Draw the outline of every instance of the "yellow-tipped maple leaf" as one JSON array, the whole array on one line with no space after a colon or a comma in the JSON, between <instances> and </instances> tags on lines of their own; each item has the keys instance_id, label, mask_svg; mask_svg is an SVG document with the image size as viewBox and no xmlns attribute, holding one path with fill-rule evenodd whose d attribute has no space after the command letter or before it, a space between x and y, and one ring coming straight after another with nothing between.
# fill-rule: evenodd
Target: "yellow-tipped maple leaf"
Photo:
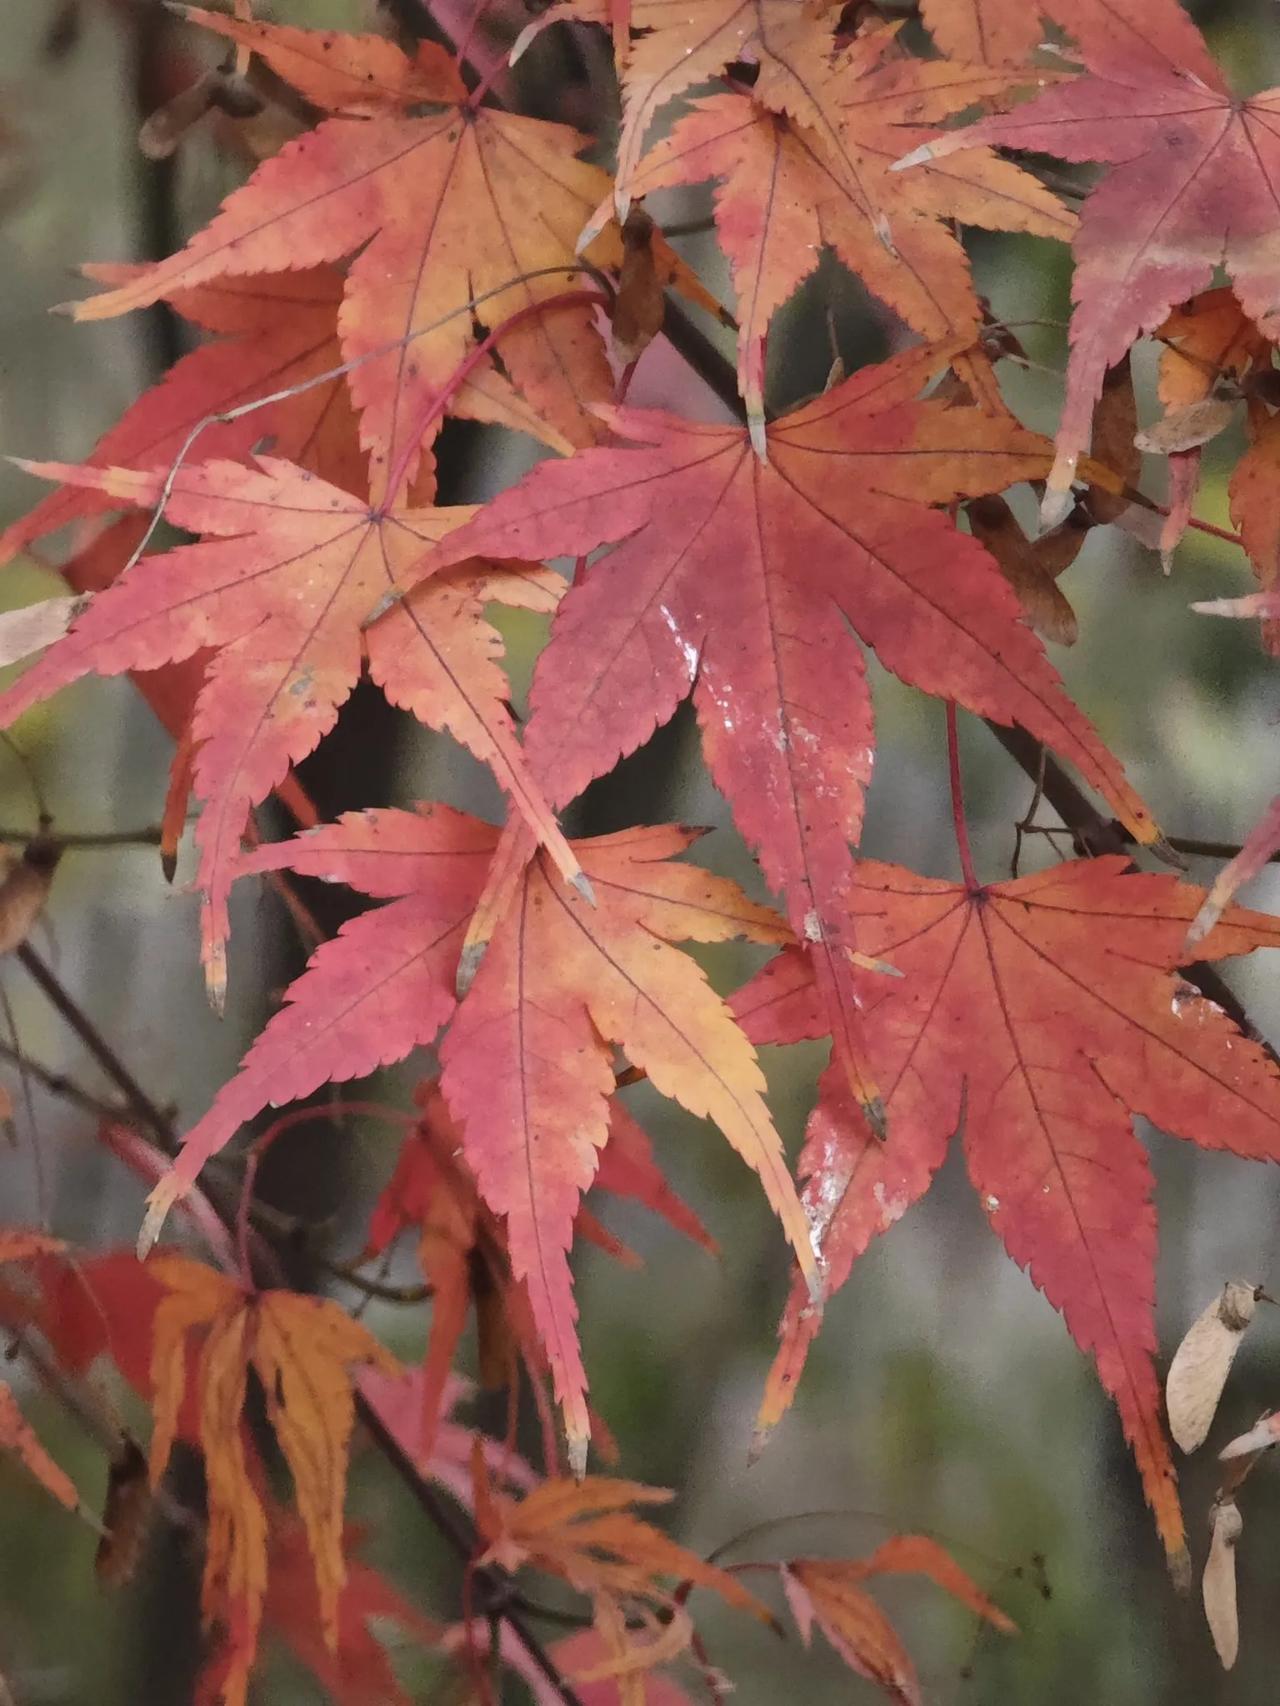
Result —
<instances>
[{"instance_id":1,"label":"yellow-tipped maple leaf","mask_svg":"<svg viewBox=\"0 0 1280 1706\"><path fill-rule=\"evenodd\" d=\"M473 1452L474 1513L479 1536L486 1546L476 1563L495 1563L511 1573L526 1565L556 1576L592 1599L595 1627L610 1657L581 1680L635 1676L676 1657L692 1639L693 1626L668 1582L713 1590L730 1606L774 1626L772 1614L737 1578L683 1547L641 1517L630 1507L663 1505L672 1499L672 1492L634 1482L597 1477L546 1480L520 1500L494 1487L478 1445Z\"/></svg>"},{"instance_id":2,"label":"yellow-tipped maple leaf","mask_svg":"<svg viewBox=\"0 0 1280 1706\"><path fill-rule=\"evenodd\" d=\"M154 1425L149 1464L151 1483L158 1486L169 1460L185 1390L187 1334L204 1332L197 1365L199 1423L208 1490L208 1529L202 1596L206 1621L217 1615L229 1623L229 1643L236 1656L223 1683L225 1706L242 1706L268 1586L268 1523L263 1497L245 1448L244 1415L251 1367L261 1383L268 1417L293 1478L296 1505L306 1532L316 1583L322 1629L331 1651L337 1648L339 1599L345 1577L342 1516L348 1452L354 1417L350 1370L361 1363L396 1372L398 1361L361 1325L331 1301L282 1291L250 1292L219 1272L181 1256L155 1257L149 1269L167 1289L154 1319L152 1359Z\"/></svg>"}]
</instances>

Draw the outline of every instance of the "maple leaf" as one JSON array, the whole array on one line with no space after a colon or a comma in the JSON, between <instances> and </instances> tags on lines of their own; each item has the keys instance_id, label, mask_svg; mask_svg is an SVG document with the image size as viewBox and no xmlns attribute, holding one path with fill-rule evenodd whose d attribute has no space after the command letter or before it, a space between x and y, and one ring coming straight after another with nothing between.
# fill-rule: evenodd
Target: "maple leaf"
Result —
<instances>
[{"instance_id":1,"label":"maple leaf","mask_svg":"<svg viewBox=\"0 0 1280 1706\"><path fill-rule=\"evenodd\" d=\"M308 468L333 483L358 492L368 477L342 375L320 384L308 383L342 363L336 333L343 280L336 268L319 267L305 271L248 279L220 280L190 291L176 293L172 305L183 318L221 337L181 357L156 384L133 403L84 460L93 467L124 466L168 470L200 421L295 385L307 388L233 421L211 423L197 440L201 460L246 460L253 445L269 437L274 454ZM82 518L119 506L100 488L71 484L48 496L0 535L0 564L34 542ZM111 283L139 276L142 267L89 268L92 276Z\"/></svg>"},{"instance_id":2,"label":"maple leaf","mask_svg":"<svg viewBox=\"0 0 1280 1706\"><path fill-rule=\"evenodd\" d=\"M22 1413L12 1389L0 1380L0 1451L14 1456L34 1479L65 1509L78 1512L80 1506L79 1496L73 1481L46 1449Z\"/></svg>"},{"instance_id":3,"label":"maple leaf","mask_svg":"<svg viewBox=\"0 0 1280 1706\"><path fill-rule=\"evenodd\" d=\"M217 277L308 266L353 255L339 319L342 349L353 366L349 376L377 498L398 466L411 475L424 425L474 346L472 317L491 327L562 292L581 271L574 249L580 228L609 186L603 171L576 158L587 140L565 126L490 109L473 109L449 56L424 43L414 64L426 85L411 88L413 67L388 79L390 45L382 39L254 24L188 8L188 17L253 51L317 106L339 98L337 113L266 161L180 253L148 268L133 282L75 306L77 319L107 318ZM502 337L501 359L524 404L490 368L483 391L454 398L451 406L476 418L540 430L554 445L593 443L600 429L588 406L612 396L613 378L588 303L526 318ZM335 79L364 84L370 67L381 90L374 117L358 117ZM591 262L609 267L621 261L621 236L611 228L587 254ZM397 106L444 102L442 110L412 117Z\"/></svg>"},{"instance_id":4,"label":"maple leaf","mask_svg":"<svg viewBox=\"0 0 1280 1706\"><path fill-rule=\"evenodd\" d=\"M589 1428L566 1252L582 1195L591 1183L608 1126L615 1042L659 1089L699 1116L709 1116L758 1174L802 1267L813 1271L808 1232L762 1092L765 1085L751 1050L696 964L668 943L745 937L776 943L791 936L774 912L749 902L734 883L671 859L690 845L696 833L667 825L574 844L595 893L595 906L557 876L540 852L517 867L483 960L442 1046L443 1086L451 1114L462 1123L464 1153L488 1208L505 1217L507 1245L515 1277L524 1280L566 1415L571 1448L581 1458ZM169 1207L194 1181L203 1163L266 1105L299 1098L330 1081L363 1075L431 1041L457 1008L456 975L465 930L484 887L498 836L488 825L438 806L348 814L336 824L244 856L243 872L285 868L341 880L369 894L400 897L387 907L348 922L334 941L323 944L205 1117L187 1135L181 1153L152 1196L142 1244L153 1238Z\"/></svg>"},{"instance_id":5,"label":"maple leaf","mask_svg":"<svg viewBox=\"0 0 1280 1706\"><path fill-rule=\"evenodd\" d=\"M897 31L884 29L856 42L832 63L806 66L806 85L816 97L813 124L804 125L741 94L716 95L695 105L637 166L630 181L635 195L718 177L715 211L719 239L730 261L739 307L739 383L758 444L763 444L764 339L773 314L815 268L827 245L883 300L924 337L936 340L976 332L981 315L963 248L947 221L958 219L1067 240L1075 221L1039 182L988 151L970 150L947 178L895 177L888 170L922 122L937 120L1009 86L1007 73L888 57Z\"/></svg>"},{"instance_id":6,"label":"maple leaf","mask_svg":"<svg viewBox=\"0 0 1280 1706\"><path fill-rule=\"evenodd\" d=\"M422 1408L417 1451L429 1455L451 1377L450 1369L474 1300L481 1372L488 1385L513 1374L515 1344L530 1369L545 1373L545 1362L529 1308L527 1292L513 1283L505 1235L497 1218L483 1203L465 1158L463 1139L436 1082L428 1081L414 1093L423 1117L404 1139L393 1174L370 1215L364 1257L379 1256L408 1228L417 1230L419 1266L432 1291L432 1313L422 1374ZM694 1212L676 1195L657 1165L648 1135L615 1097L610 1106L607 1141L600 1153L592 1187L642 1204L712 1252L718 1249ZM579 1209L576 1229L582 1233L585 1208Z\"/></svg>"},{"instance_id":7,"label":"maple leaf","mask_svg":"<svg viewBox=\"0 0 1280 1706\"><path fill-rule=\"evenodd\" d=\"M666 944L681 940L722 941L738 936L773 942L791 935L772 912L747 902L733 882L669 860L694 840L692 832L669 826L627 831L576 844L599 901L593 910L555 881L540 857L526 864L441 1050L442 1088L453 1114L462 1122L465 1152L486 1202L504 1217L513 1272L525 1281L565 1417L572 1463L581 1470L589 1434L585 1376L574 1330L577 1314L566 1255L582 1195L593 1181L607 1133L614 1076L611 1045L617 1043L658 1089L698 1116L709 1117L756 1172L804 1268L813 1271L808 1233L763 1096L764 1081L750 1051L695 962Z\"/></svg>"},{"instance_id":8,"label":"maple leaf","mask_svg":"<svg viewBox=\"0 0 1280 1706\"><path fill-rule=\"evenodd\" d=\"M923 1193L961 1127L970 1177L1004 1246L1060 1312L1116 1402L1165 1546L1176 1567L1185 1566L1183 1531L1152 1361L1156 1226L1149 1163L1133 1131L1129 1111L1204 1147L1256 1158L1280 1158L1280 1072L1268 1054L1175 974L1187 928L1203 892L1172 877L1128 873L1122 856L1057 866L1037 875L974 889L864 860L848 891L864 949L893 963L901 979L862 977L869 1041L884 1071L890 1136L874 1141L842 1084L829 1070L800 1164L829 1288L838 1288L861 1252ZM757 1044L820 1034L826 1021L802 960L788 949L734 999L734 1009ZM768 1429L786 1409L820 1320L794 1286L760 1420ZM1280 920L1240 910L1231 912L1198 952L1210 959L1280 944Z\"/></svg>"},{"instance_id":9,"label":"maple leaf","mask_svg":"<svg viewBox=\"0 0 1280 1706\"><path fill-rule=\"evenodd\" d=\"M1106 372L1142 333L1156 330L1173 306L1210 284L1216 266L1224 265L1245 312L1268 337L1280 336L1279 279L1273 251L1276 200L1280 190L1280 89L1240 99L1231 94L1202 43L1193 63L1170 63L1168 47L1144 32L1129 42L1084 33L1081 43L1088 71L1005 115L993 116L931 142L897 164L937 159L980 142L1040 151L1071 161L1099 161L1112 169L1087 198L1073 247L1076 259L1065 400L1044 508L1046 522L1062 519L1080 456L1089 443L1091 413Z\"/></svg>"},{"instance_id":10,"label":"maple leaf","mask_svg":"<svg viewBox=\"0 0 1280 1706\"><path fill-rule=\"evenodd\" d=\"M364 1537L361 1529L349 1526L343 1536L344 1583L337 1603L337 1643L331 1647L323 1627L305 1527L290 1514L269 1505L269 1568L262 1626L277 1637L312 1674L337 1706L411 1706L411 1698L398 1683L387 1651L372 1627L393 1625L429 1648L438 1645L444 1629L425 1617L394 1588L389 1580L355 1552ZM200 1679L201 1699L223 1699L224 1679L236 1662L235 1651L218 1651Z\"/></svg>"},{"instance_id":11,"label":"maple leaf","mask_svg":"<svg viewBox=\"0 0 1280 1706\"><path fill-rule=\"evenodd\" d=\"M583 1679L634 1675L676 1657L692 1637L693 1629L681 1603L663 1583L664 1578L715 1592L729 1605L773 1626L774 1620L766 1607L733 1576L676 1543L629 1507L662 1505L672 1498L670 1491L628 1481L589 1477L574 1480L548 1479L517 1500L493 1486L478 1448L473 1457L475 1526L486 1547L476 1563L494 1562L511 1573L526 1564L558 1577L593 1600L595 1628L610 1656ZM626 1618L659 1630L649 1641L637 1640Z\"/></svg>"},{"instance_id":12,"label":"maple leaf","mask_svg":"<svg viewBox=\"0 0 1280 1706\"><path fill-rule=\"evenodd\" d=\"M1213 65L1199 33L1177 0L1038 0L1029 6L1022 0L922 0L921 14L937 46L948 57L1004 66L1024 61L1043 39L1039 19L1050 18L1078 42L1094 52L1137 56L1168 65L1182 64L1202 76L1205 62Z\"/></svg>"},{"instance_id":13,"label":"maple leaf","mask_svg":"<svg viewBox=\"0 0 1280 1706\"><path fill-rule=\"evenodd\" d=\"M901 1535L884 1542L869 1558L856 1560L804 1558L790 1560L780 1568L784 1592L805 1646L810 1644L813 1622L817 1622L841 1658L858 1674L878 1684L889 1697L905 1706L920 1706L922 1698L915 1669L906 1650L885 1613L866 1590L866 1583L880 1576L905 1573L924 1574L980 1617L1005 1633L1014 1633L1014 1624L935 1541L923 1535Z\"/></svg>"},{"instance_id":14,"label":"maple leaf","mask_svg":"<svg viewBox=\"0 0 1280 1706\"><path fill-rule=\"evenodd\" d=\"M347 1458L354 1413L349 1369L362 1362L393 1373L399 1364L363 1326L329 1301L282 1291L251 1293L217 1271L179 1256L160 1256L149 1265L167 1293L154 1314L152 1358L154 1428L149 1459L151 1485L159 1485L168 1463L186 1382L185 1340L197 1328L205 1332L198 1363L200 1433L205 1462L209 1516L202 1598L206 1620L225 1616L234 1655L222 1685L227 1706L242 1706L269 1583L267 1512L247 1460L242 1429L250 1366L257 1372L266 1402L267 1415L293 1478L294 1493L312 1560L323 1639L331 1652L339 1648L339 1604L345 1579L341 1526Z\"/></svg>"},{"instance_id":15,"label":"maple leaf","mask_svg":"<svg viewBox=\"0 0 1280 1706\"><path fill-rule=\"evenodd\" d=\"M939 50L951 59L996 65L1018 64L1027 60L1042 39L1037 7L1012 0L921 0L921 15Z\"/></svg>"},{"instance_id":16,"label":"maple leaf","mask_svg":"<svg viewBox=\"0 0 1280 1706\"><path fill-rule=\"evenodd\" d=\"M772 886L785 892L791 925L813 950L839 1058L869 1104L876 1094L861 1060L845 898L872 760L873 724L861 653L845 619L905 681L1026 729L1074 761L1144 843L1159 833L1117 764L1067 696L991 557L945 517L924 507L1040 476L1048 464L1047 442L977 407L914 399L946 354L920 348L861 372L768 428L768 462L756 458L746 428L696 425L666 415L616 410L607 417L617 432L647 448L591 450L533 470L427 558L424 568L470 550L537 559L615 545L565 596L535 671L525 752L554 804L563 804L646 740L692 687L707 763Z\"/></svg>"},{"instance_id":17,"label":"maple leaf","mask_svg":"<svg viewBox=\"0 0 1280 1706\"><path fill-rule=\"evenodd\" d=\"M844 0L661 0L630 0L630 28L643 34L631 44L623 71L624 111L618 144L615 197L620 217L625 218L633 191L633 176L649 126L662 106L736 61L747 60L760 68L755 91L763 101L806 122L814 118L818 105L804 75L793 60L802 53L806 67L822 48L834 49L833 26ZM525 30L512 51L517 58L535 35L556 22L571 21L612 25L611 0L560 0Z\"/></svg>"},{"instance_id":18,"label":"maple leaf","mask_svg":"<svg viewBox=\"0 0 1280 1706\"><path fill-rule=\"evenodd\" d=\"M471 509L377 509L287 462L261 456L253 469L222 461L186 467L177 475L30 463L32 470L99 488L118 501L150 507L167 493L166 514L209 538L142 561L95 599L68 631L0 700L0 724L7 726L27 708L85 674L144 669L215 647L193 714L195 792L205 805L196 833L201 852L198 879L206 897L202 920L202 951L211 995L220 1007L226 986L227 894L247 815L330 730L359 677L363 656L388 697L436 728L449 729L492 769L571 875L577 865L526 769L506 705L508 687L499 663L500 641L482 614L486 597L547 604L547 579L502 569L450 578L397 605L366 643L361 627L379 599L406 589L423 548L471 513Z\"/></svg>"}]
</instances>

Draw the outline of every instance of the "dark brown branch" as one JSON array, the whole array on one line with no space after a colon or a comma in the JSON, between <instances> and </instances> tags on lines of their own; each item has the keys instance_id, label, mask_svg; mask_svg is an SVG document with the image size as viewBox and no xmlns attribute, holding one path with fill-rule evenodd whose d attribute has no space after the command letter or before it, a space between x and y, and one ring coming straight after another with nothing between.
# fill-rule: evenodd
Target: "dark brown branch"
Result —
<instances>
[{"instance_id":1,"label":"dark brown branch","mask_svg":"<svg viewBox=\"0 0 1280 1706\"><path fill-rule=\"evenodd\" d=\"M107 848L122 846L159 846L163 833L157 825L134 831L112 831L97 833L55 833L47 826L36 829L14 829L0 828L0 843L23 845L36 841L47 840L64 850Z\"/></svg>"},{"instance_id":2,"label":"dark brown branch","mask_svg":"<svg viewBox=\"0 0 1280 1706\"><path fill-rule=\"evenodd\" d=\"M148 1094L29 942L24 942L15 951L16 957L103 1072L122 1094L130 1112L144 1124L168 1153L174 1153L178 1144L171 1119Z\"/></svg>"},{"instance_id":3,"label":"dark brown branch","mask_svg":"<svg viewBox=\"0 0 1280 1706\"><path fill-rule=\"evenodd\" d=\"M100 1119L119 1120L125 1117L127 1110L121 1105L114 1105L103 1098L93 1095L65 1074L53 1070L36 1061L8 1042L0 1040L0 1059L7 1060L27 1074L53 1096L69 1102Z\"/></svg>"},{"instance_id":4,"label":"dark brown branch","mask_svg":"<svg viewBox=\"0 0 1280 1706\"><path fill-rule=\"evenodd\" d=\"M999 742L1029 778L1041 786L1041 792L1071 834L1079 851L1090 857L1117 853L1130 856L1134 844L1131 835L1117 822L1102 815L1057 761L1027 732L987 722ZM1237 994L1215 968L1201 961L1184 968L1184 976L1207 998L1221 1008L1247 1036L1258 1043L1279 1066L1280 1055L1258 1031Z\"/></svg>"}]
</instances>

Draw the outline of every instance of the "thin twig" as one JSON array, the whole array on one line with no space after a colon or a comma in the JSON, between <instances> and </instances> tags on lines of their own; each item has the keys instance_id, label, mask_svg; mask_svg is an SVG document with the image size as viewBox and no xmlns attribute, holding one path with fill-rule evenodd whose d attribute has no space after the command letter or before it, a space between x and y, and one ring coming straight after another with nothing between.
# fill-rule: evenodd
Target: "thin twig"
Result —
<instances>
[{"instance_id":1,"label":"thin twig","mask_svg":"<svg viewBox=\"0 0 1280 1706\"><path fill-rule=\"evenodd\" d=\"M118 1121L127 1116L127 1110L89 1092L65 1074L51 1069L30 1057L19 1048L0 1039L0 1058L27 1072L33 1080L53 1096L66 1101L97 1118Z\"/></svg>"},{"instance_id":2,"label":"thin twig","mask_svg":"<svg viewBox=\"0 0 1280 1706\"><path fill-rule=\"evenodd\" d=\"M104 1073L119 1089L131 1111L142 1120L160 1143L171 1154L177 1149L177 1142L172 1121L142 1087L118 1055L29 942L24 942L14 951L17 958Z\"/></svg>"},{"instance_id":3,"label":"thin twig","mask_svg":"<svg viewBox=\"0 0 1280 1706\"><path fill-rule=\"evenodd\" d=\"M22 845L39 840L51 840L63 849L92 849L131 845L142 846L156 846L160 844L162 833L158 825L134 831L112 831L97 833L69 833L51 832L48 827L41 829L18 829L0 828L0 843Z\"/></svg>"}]
</instances>

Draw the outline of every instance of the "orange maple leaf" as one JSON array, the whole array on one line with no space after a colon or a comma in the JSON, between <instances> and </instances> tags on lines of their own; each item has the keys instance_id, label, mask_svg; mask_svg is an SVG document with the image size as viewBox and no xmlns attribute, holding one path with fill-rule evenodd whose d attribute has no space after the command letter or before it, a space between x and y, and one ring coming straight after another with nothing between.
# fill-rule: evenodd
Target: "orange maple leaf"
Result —
<instances>
[{"instance_id":1,"label":"orange maple leaf","mask_svg":"<svg viewBox=\"0 0 1280 1706\"><path fill-rule=\"evenodd\" d=\"M80 1507L79 1495L73 1481L46 1449L22 1413L12 1389L0 1380L0 1451L14 1456L34 1479L67 1510L78 1511Z\"/></svg>"},{"instance_id":2,"label":"orange maple leaf","mask_svg":"<svg viewBox=\"0 0 1280 1706\"><path fill-rule=\"evenodd\" d=\"M950 58L994 65L1021 64L1029 58L1043 37L1037 7L1025 5L1024 0L921 0L921 15L939 50Z\"/></svg>"},{"instance_id":3,"label":"orange maple leaf","mask_svg":"<svg viewBox=\"0 0 1280 1706\"><path fill-rule=\"evenodd\" d=\"M629 1507L669 1503L672 1492L629 1481L593 1477L546 1480L518 1500L494 1486L478 1446L473 1452L474 1512L478 1535L485 1545L475 1564L494 1563L511 1573L526 1565L556 1576L592 1599L596 1630L609 1656L585 1674L585 1680L639 1675L678 1656L692 1638L692 1623L664 1579L716 1592L728 1605L774 1626L772 1613L733 1576L673 1541ZM636 1623L649 1630L647 1641L635 1638Z\"/></svg>"},{"instance_id":4,"label":"orange maple leaf","mask_svg":"<svg viewBox=\"0 0 1280 1706\"><path fill-rule=\"evenodd\" d=\"M788 1604L806 1647L815 1621L851 1670L877 1684L901 1706L921 1706L922 1696L913 1663L886 1614L866 1589L865 1583L884 1575L924 1574L980 1617L1005 1633L1013 1633L1015 1625L934 1540L921 1534L891 1537L866 1559L797 1558L781 1566L781 1577Z\"/></svg>"},{"instance_id":5,"label":"orange maple leaf","mask_svg":"<svg viewBox=\"0 0 1280 1706\"><path fill-rule=\"evenodd\" d=\"M649 128L661 108L697 84L705 82L735 61L748 60L760 67L755 93L767 104L806 123L816 117L820 104L805 74L814 57L835 47L832 31L845 0L661 0L630 0L629 28L643 34L631 44L623 71L624 114L619 140L614 195L620 218L625 218L634 189L633 178ZM613 27L612 0L559 0L518 39L512 57L517 57L538 32L560 21L590 22Z\"/></svg>"},{"instance_id":6,"label":"orange maple leaf","mask_svg":"<svg viewBox=\"0 0 1280 1706\"><path fill-rule=\"evenodd\" d=\"M337 260L360 251L349 269L339 328L364 444L370 449L373 496L395 498L385 483L399 468L411 476L424 426L433 437L440 421L428 418L474 345L473 319L491 327L562 292L582 274L574 246L582 225L609 186L605 173L577 158L587 139L565 126L471 105L449 56L427 43L387 79L398 52L383 39L255 24L189 8L186 13L207 29L252 48L270 67L321 108L336 102L335 114L268 160L182 252L151 267L129 284L76 305L77 319L110 317L219 276L258 273ZM526 318L504 336L500 350L508 382L487 365L482 383L452 398L451 410L537 432L556 447L594 442L600 431L589 405L612 396L613 377L588 303ZM586 257L598 266L619 264L622 238L613 227ZM380 88L377 102L352 105L350 92L367 84ZM439 111L409 116L424 101L442 104Z\"/></svg>"},{"instance_id":7,"label":"orange maple leaf","mask_svg":"<svg viewBox=\"0 0 1280 1706\"><path fill-rule=\"evenodd\" d=\"M1186 1567L1183 1529L1153 1363L1156 1225L1147 1157L1133 1132L1129 1110L1203 1147L1280 1160L1280 1071L1268 1054L1176 975L1186 931L1204 892L1169 876L1131 874L1114 855L975 889L864 860L848 893L865 950L892 962L901 979L862 977L869 1041L885 1075L890 1137L874 1141L836 1073L827 1071L800 1165L829 1286L842 1285L857 1257L925 1191L958 1130L983 1208L1006 1248L1060 1312L1116 1402L1171 1562ZM757 1043L820 1035L826 1023L804 962L789 949L734 998L733 1006ZM795 1285L780 1330L781 1344L760 1414L761 1430L772 1428L789 1404L820 1319ZM1207 959L1280 944L1280 919L1233 910L1199 951Z\"/></svg>"},{"instance_id":8,"label":"orange maple leaf","mask_svg":"<svg viewBox=\"0 0 1280 1706\"><path fill-rule=\"evenodd\" d=\"M576 863L526 767L508 710L499 636L484 619L483 605L490 598L550 609L558 579L475 565L401 600L366 638L362 625L380 600L408 590L424 549L473 512L468 507L379 510L288 462L261 456L253 469L222 461L186 467L178 475L31 463L32 471L101 489L118 502L150 507L165 496L169 518L207 536L204 542L145 559L96 597L69 630L0 700L0 724L7 726L26 709L84 674L143 669L214 648L193 714L194 790L205 806L196 833L201 853L198 878L207 898L202 918L202 950L211 997L221 1007L226 987L227 894L247 815L330 730L359 677L363 660L389 697L435 728L449 729L493 770L567 873L576 874Z\"/></svg>"},{"instance_id":9,"label":"orange maple leaf","mask_svg":"<svg viewBox=\"0 0 1280 1706\"><path fill-rule=\"evenodd\" d=\"M348 1450L354 1419L350 1369L364 1363L393 1374L400 1365L364 1327L328 1300L281 1291L251 1293L219 1272L181 1256L163 1255L148 1264L167 1292L155 1312L152 1343L153 1429L149 1460L151 1485L159 1485L168 1464L186 1386L185 1340L195 1330L204 1333L197 1364L200 1438L205 1460L209 1521L202 1595L205 1618L225 1620L234 1657L222 1686L226 1706L242 1706L268 1588L268 1527L266 1510L246 1453L242 1424L251 1367L260 1381L270 1422L292 1476L295 1498L310 1550L324 1640L331 1652L339 1647L339 1603L345 1579L342 1520Z\"/></svg>"}]
</instances>

